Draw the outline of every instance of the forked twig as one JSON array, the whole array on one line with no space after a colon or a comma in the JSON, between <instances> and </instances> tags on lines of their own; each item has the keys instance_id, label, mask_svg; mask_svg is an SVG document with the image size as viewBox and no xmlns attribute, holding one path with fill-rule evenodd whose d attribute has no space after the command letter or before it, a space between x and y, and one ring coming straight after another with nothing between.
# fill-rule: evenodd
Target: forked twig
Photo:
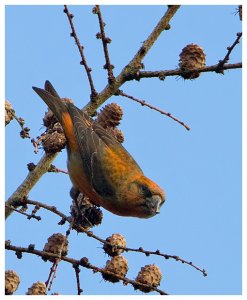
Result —
<instances>
[{"instance_id":1,"label":"forked twig","mask_svg":"<svg viewBox=\"0 0 247 300\"><path fill-rule=\"evenodd\" d=\"M220 73L224 73L223 66L229 61L230 57L230 55L236 45L239 44L240 40L242 36L242 32L238 32L236 35L237 37L234 42L231 46L227 47L227 53L223 59L224 60L220 60L218 64L218 68L217 72Z\"/></svg>"}]
</instances>

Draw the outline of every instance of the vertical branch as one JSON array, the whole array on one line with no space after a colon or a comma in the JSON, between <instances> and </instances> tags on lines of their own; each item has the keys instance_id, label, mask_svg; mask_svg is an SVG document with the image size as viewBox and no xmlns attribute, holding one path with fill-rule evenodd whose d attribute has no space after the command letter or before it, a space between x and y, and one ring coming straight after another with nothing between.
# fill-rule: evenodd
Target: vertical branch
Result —
<instances>
[{"instance_id":1,"label":"vertical branch","mask_svg":"<svg viewBox=\"0 0 247 300\"><path fill-rule=\"evenodd\" d=\"M109 84L113 82L114 80L113 70L114 66L112 64L111 66L110 59L107 44L111 42L111 39L108 37L106 37L104 27L105 27L105 23L104 23L99 5L96 5L93 10L93 12L97 14L99 22L100 28L100 32L99 36L102 40L102 42L104 53L106 63L104 67L104 69L107 69L108 73L108 80Z\"/></svg>"},{"instance_id":2,"label":"vertical branch","mask_svg":"<svg viewBox=\"0 0 247 300\"><path fill-rule=\"evenodd\" d=\"M84 53L83 49L85 48L81 45L81 44L77 35L76 32L72 18L73 20L74 15L69 12L67 5L64 5L64 12L67 16L71 27L72 33L71 31L71 36L74 37L75 41L81 56L81 60L80 64L84 66L89 82L91 90L91 94L90 97L92 101L96 97L97 93L94 87L93 80L91 74L92 69L88 67Z\"/></svg>"},{"instance_id":3,"label":"vertical branch","mask_svg":"<svg viewBox=\"0 0 247 300\"><path fill-rule=\"evenodd\" d=\"M75 264L74 266L73 264L73 267L75 271L77 286L77 295L81 295L81 294L83 291L80 285L80 275L79 277L80 270L79 265Z\"/></svg>"}]
</instances>

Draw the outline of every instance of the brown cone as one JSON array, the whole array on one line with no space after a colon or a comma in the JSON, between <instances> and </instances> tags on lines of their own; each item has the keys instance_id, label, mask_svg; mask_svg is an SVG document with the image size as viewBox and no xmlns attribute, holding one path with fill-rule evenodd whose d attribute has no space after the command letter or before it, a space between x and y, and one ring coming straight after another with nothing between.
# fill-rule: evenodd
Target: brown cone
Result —
<instances>
[{"instance_id":1,"label":"brown cone","mask_svg":"<svg viewBox=\"0 0 247 300\"><path fill-rule=\"evenodd\" d=\"M57 234L54 234L48 238L48 242L45 245L43 251L53 253L58 255L59 256L66 256L68 253L68 241L64 235L60 233L55 233ZM48 259L52 262L54 262L56 258L50 258Z\"/></svg>"},{"instance_id":2,"label":"brown cone","mask_svg":"<svg viewBox=\"0 0 247 300\"><path fill-rule=\"evenodd\" d=\"M115 245L116 246L126 247L126 240L123 236L118 233L114 233L116 234L113 234L105 240L108 242L109 242L111 245L108 245L110 244L104 244L103 248L106 253L111 256L116 256L121 254L124 250L116 247L114 247ZM114 245L112 248L112 245Z\"/></svg>"},{"instance_id":3,"label":"brown cone","mask_svg":"<svg viewBox=\"0 0 247 300\"><path fill-rule=\"evenodd\" d=\"M104 269L104 270L109 271L118 275L121 276L125 277L128 271L128 261L122 256L114 256L116 257L112 257L112 259L107 261L106 265ZM109 274L102 273L102 277L106 280L114 283L119 281L119 280L116 276Z\"/></svg>"},{"instance_id":4,"label":"brown cone","mask_svg":"<svg viewBox=\"0 0 247 300\"><path fill-rule=\"evenodd\" d=\"M44 149L46 153L55 153L60 151L65 148L67 142L61 126L60 123L55 123L53 127L53 128L47 130L46 134L42 137L42 144Z\"/></svg>"},{"instance_id":5,"label":"brown cone","mask_svg":"<svg viewBox=\"0 0 247 300\"><path fill-rule=\"evenodd\" d=\"M46 286L44 282L41 282L39 281L35 283L29 288L28 289L28 293L27 291L26 295L46 295Z\"/></svg>"},{"instance_id":6,"label":"brown cone","mask_svg":"<svg viewBox=\"0 0 247 300\"><path fill-rule=\"evenodd\" d=\"M96 120L94 121L96 122L104 128L110 127L114 127L113 128L119 125L121 120L122 120L123 112L121 107L116 103L110 103L103 108L98 115Z\"/></svg>"},{"instance_id":7,"label":"brown cone","mask_svg":"<svg viewBox=\"0 0 247 300\"><path fill-rule=\"evenodd\" d=\"M5 294L8 295L12 295L17 289L19 285L20 281L20 279L18 275L15 271L11 270L7 270L6 272L5 270Z\"/></svg>"},{"instance_id":8,"label":"brown cone","mask_svg":"<svg viewBox=\"0 0 247 300\"><path fill-rule=\"evenodd\" d=\"M71 190L71 194L72 198L77 196L76 202L74 198L72 201L72 205L70 207L71 215L74 219L75 224L83 226L86 230L94 226L101 224L103 218L103 214L100 208L99 208L92 204L92 203L89 198L81 193L79 193L78 197L77 194L76 189L75 191L73 187ZM79 208L79 213L78 211Z\"/></svg>"},{"instance_id":9,"label":"brown cone","mask_svg":"<svg viewBox=\"0 0 247 300\"><path fill-rule=\"evenodd\" d=\"M183 48L181 54L180 52L179 66L182 72L184 72L181 76L185 79L194 79L200 76L200 72L196 71L197 68L201 68L205 66L206 60L206 56L203 51L203 48L195 44L190 44Z\"/></svg>"},{"instance_id":10,"label":"brown cone","mask_svg":"<svg viewBox=\"0 0 247 300\"><path fill-rule=\"evenodd\" d=\"M149 287L145 287L137 284L135 287L135 288L147 293L153 290L151 287L156 287L159 286L162 278L162 274L160 270L156 265L152 264L153 265L147 265L141 268L135 280L141 283L151 285L150 289Z\"/></svg>"}]
</instances>

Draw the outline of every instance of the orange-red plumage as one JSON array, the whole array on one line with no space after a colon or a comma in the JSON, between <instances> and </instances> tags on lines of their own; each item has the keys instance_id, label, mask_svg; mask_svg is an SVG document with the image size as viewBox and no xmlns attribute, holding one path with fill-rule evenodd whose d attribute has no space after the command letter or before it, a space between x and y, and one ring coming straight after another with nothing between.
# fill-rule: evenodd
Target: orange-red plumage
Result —
<instances>
[{"instance_id":1,"label":"orange-red plumage","mask_svg":"<svg viewBox=\"0 0 247 300\"><path fill-rule=\"evenodd\" d=\"M142 218L148 218L153 216L158 213L161 206L165 200L165 193L159 186L144 175L141 169L132 157L120 143L104 129L87 115L71 103L66 103L62 101L49 81L46 81L46 90L33 87L36 92L46 103L58 119L62 126L67 139L68 165L68 171L73 185L81 192L88 196L93 203L101 206L115 214L123 216L130 216Z\"/></svg>"}]
</instances>

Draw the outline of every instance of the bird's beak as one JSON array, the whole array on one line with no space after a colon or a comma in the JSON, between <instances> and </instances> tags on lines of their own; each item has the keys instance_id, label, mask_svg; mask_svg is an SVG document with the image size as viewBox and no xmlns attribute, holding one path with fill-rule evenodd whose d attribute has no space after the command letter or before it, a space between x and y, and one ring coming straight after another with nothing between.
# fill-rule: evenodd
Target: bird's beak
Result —
<instances>
[{"instance_id":1,"label":"bird's beak","mask_svg":"<svg viewBox=\"0 0 247 300\"><path fill-rule=\"evenodd\" d=\"M157 214L161 213L160 212L161 205L162 205L164 201L162 201L161 197L158 195L154 195L153 194L152 199L154 206L156 215Z\"/></svg>"}]
</instances>

